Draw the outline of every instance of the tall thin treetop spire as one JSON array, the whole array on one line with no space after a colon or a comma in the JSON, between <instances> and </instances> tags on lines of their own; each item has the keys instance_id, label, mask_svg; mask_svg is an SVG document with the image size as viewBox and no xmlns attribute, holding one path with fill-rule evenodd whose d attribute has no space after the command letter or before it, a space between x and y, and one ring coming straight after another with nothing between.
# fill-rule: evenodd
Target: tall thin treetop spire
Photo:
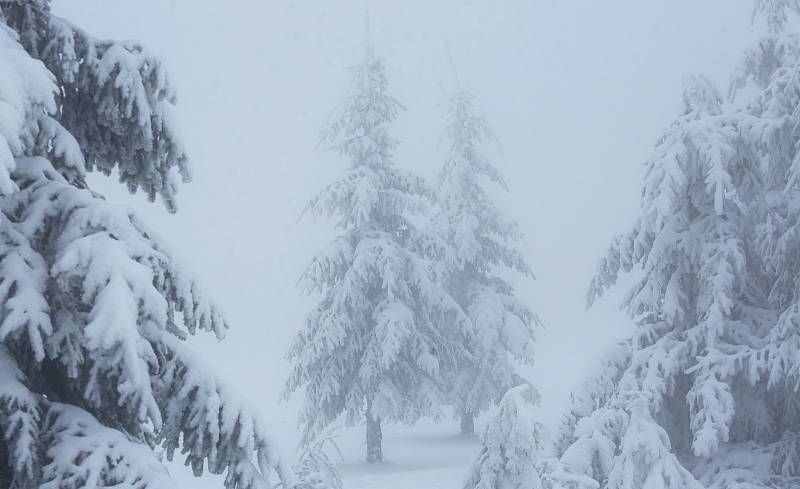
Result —
<instances>
[{"instance_id":1,"label":"tall thin treetop spire","mask_svg":"<svg viewBox=\"0 0 800 489\"><path fill-rule=\"evenodd\" d=\"M449 41L445 39L445 50L451 70L452 70L457 91L461 91L460 79L453 59L452 54L450 47Z\"/></svg>"},{"instance_id":2,"label":"tall thin treetop spire","mask_svg":"<svg viewBox=\"0 0 800 489\"><path fill-rule=\"evenodd\" d=\"M371 39L371 35L370 18L369 11L367 8L365 11L365 48L367 59L372 58L374 54Z\"/></svg>"}]
</instances>

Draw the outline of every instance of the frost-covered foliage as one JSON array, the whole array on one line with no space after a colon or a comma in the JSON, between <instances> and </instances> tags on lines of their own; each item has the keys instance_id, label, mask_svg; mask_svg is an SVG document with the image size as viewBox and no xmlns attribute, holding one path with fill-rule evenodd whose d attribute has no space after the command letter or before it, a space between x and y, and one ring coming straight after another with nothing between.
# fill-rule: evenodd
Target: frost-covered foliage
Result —
<instances>
[{"instance_id":1,"label":"frost-covered foliage","mask_svg":"<svg viewBox=\"0 0 800 489\"><path fill-rule=\"evenodd\" d=\"M539 472L533 462L541 452L541 425L533 419L533 411L539 402L539 395L533 387L525 384L510 389L502 398L498 412L488 424L481 438L481 450L471 467L464 485L464 489L541 489L542 485Z\"/></svg>"},{"instance_id":2,"label":"frost-covered foliage","mask_svg":"<svg viewBox=\"0 0 800 489\"><path fill-rule=\"evenodd\" d=\"M537 469L542 489L599 489L599 484L593 479L585 475L573 472L566 464L556 459L550 458L542 461L537 464Z\"/></svg>"},{"instance_id":3,"label":"frost-covered foliage","mask_svg":"<svg viewBox=\"0 0 800 489\"><path fill-rule=\"evenodd\" d=\"M556 455L560 456L572 443L575 429L579 421L591 415L594 411L607 404L614 395L621 376L630 360L630 349L626 342L614 346L601 361L596 370L597 374L584 382L581 387L570 394L570 407L563 416L556 436L554 440L554 450Z\"/></svg>"},{"instance_id":4,"label":"frost-covered foliage","mask_svg":"<svg viewBox=\"0 0 800 489\"><path fill-rule=\"evenodd\" d=\"M759 0L754 14L768 25L768 33L747 54L734 79L730 96L756 93L737 110L725 105L714 84L702 77L687 77L682 112L659 140L653 157L647 162L640 215L631 231L615 239L589 290L590 303L615 283L619 274L639 267L644 275L626 296L625 306L638 325L632 337L607 363L608 368L574 399L574 407L565 420L557 448L562 463L614 489L699 487L726 489L791 487L798 483L800 453L796 435L800 414L800 371L797 360L800 353L800 211L797 176L800 171L800 37L787 27L797 20L800 4L792 0Z\"/></svg>"},{"instance_id":5,"label":"frost-covered foliage","mask_svg":"<svg viewBox=\"0 0 800 489\"><path fill-rule=\"evenodd\" d=\"M619 442L618 452L609 470L606 488L611 489L639 488L646 489L698 489L702 487L694 478L691 473L679 463L675 455L671 450L670 440L665 430L652 418L648 399L641 395L634 395L634 399L625 399L626 411L621 419L626 424L621 430L624 434Z\"/></svg>"},{"instance_id":6,"label":"frost-covered foliage","mask_svg":"<svg viewBox=\"0 0 800 489\"><path fill-rule=\"evenodd\" d=\"M183 146L176 132L173 111L176 97L162 61L139 44L131 41L121 42L96 39L78 27L50 13L49 0L1 0L0 4L6 24L18 33L20 41L30 56L41 61L52 74L58 90L51 96L58 109L37 116L31 123L39 126L28 136L35 138L28 152L47 157L52 163L71 183L82 179L86 170L98 169L107 175L116 169L120 179L132 193L140 189L152 200L161 195L169 210L174 210L178 176L188 182L190 174Z\"/></svg>"},{"instance_id":7,"label":"frost-covered foliage","mask_svg":"<svg viewBox=\"0 0 800 489\"><path fill-rule=\"evenodd\" d=\"M464 489L598 489L599 485L591 478L583 474L574 472L568 465L555 458L546 458L541 443L542 426L534 419L533 412L539 402L539 396L536 390L528 384L522 384L511 389L501 398L498 411L489 422L481 438L481 450L469 469L464 485Z\"/></svg>"},{"instance_id":8,"label":"frost-covered foliage","mask_svg":"<svg viewBox=\"0 0 800 489\"><path fill-rule=\"evenodd\" d=\"M531 364L533 360L534 327L539 320L516 295L512 284L497 274L499 269L514 270L531 277L531 271L522 253L516 248L522 237L517 225L498 210L484 188L485 183L493 183L506 190L505 181L490 160L481 153L481 144L492 135L488 122L474 112L474 96L463 91L449 95L447 102L447 123L445 135L449 147L447 158L439 176L438 194L441 211L436 220L436 225L452 248L450 261L441 263L445 288L469 316L473 330L471 340L467 345L468 355L461 358L457 376L451 380L455 412L462 417L462 432L473 432L473 417L499 401L507 390L524 381L516 372L514 363Z\"/></svg>"},{"instance_id":9,"label":"frost-covered foliage","mask_svg":"<svg viewBox=\"0 0 800 489\"><path fill-rule=\"evenodd\" d=\"M295 479L293 489L342 489L341 474L326 449L335 451L341 459L342 455L334 438L334 428L329 428L313 440L302 444L298 461L293 467Z\"/></svg>"},{"instance_id":10,"label":"frost-covered foliage","mask_svg":"<svg viewBox=\"0 0 800 489\"><path fill-rule=\"evenodd\" d=\"M265 488L279 464L261 423L183 346L187 336L201 330L223 337L227 323L192 280L176 264L171 254L141 221L85 187L84 172L97 168L107 172L116 166L128 187L160 195L171 208L175 189L168 175L172 166L186 167L169 115L173 98L161 63L135 44L100 41L52 14L45 0L1 0L0 5L0 432L0 486L13 488L74 489L86 487L122 487L156 489L175 487L153 448L163 446L169 459L179 449L196 472L225 473L227 488Z\"/></svg>"},{"instance_id":11,"label":"frost-covered foliage","mask_svg":"<svg viewBox=\"0 0 800 489\"><path fill-rule=\"evenodd\" d=\"M424 181L396 167L391 157L397 142L389 135L388 126L403 107L387 93L387 80L383 64L369 49L365 59L353 71L352 92L322 134L323 141L332 143L335 150L350 162L345 176L328 186L308 204L307 212L323 216L335 216L340 235L310 262L301 279L301 286L308 292L322 295L288 353L295 367L287 383L287 393L305 387L305 403L301 417L309 439L344 413L349 424L367 418L367 461L381 461L381 421L411 422L423 415L437 415L444 400L441 390L442 378L456 367L457 360L463 353L463 335L468 334L465 318L457 303L437 285L430 261L447 253L447 247L437 234L418 224L430 205L431 193Z\"/></svg>"}]
</instances>

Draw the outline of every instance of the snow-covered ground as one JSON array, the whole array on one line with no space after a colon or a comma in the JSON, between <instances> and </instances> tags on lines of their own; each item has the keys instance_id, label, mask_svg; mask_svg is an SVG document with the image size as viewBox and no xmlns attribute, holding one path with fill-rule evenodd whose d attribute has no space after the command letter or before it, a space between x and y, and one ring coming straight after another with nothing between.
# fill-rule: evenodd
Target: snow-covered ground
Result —
<instances>
[{"instance_id":1,"label":"snow-covered ground","mask_svg":"<svg viewBox=\"0 0 800 489\"><path fill-rule=\"evenodd\" d=\"M384 453L388 461L384 464L370 465L360 462L363 458L363 428L348 429L343 432L339 440L339 444L345 458L341 466L345 489L364 489L369 488L392 489L398 488L456 489L461 487L469 464L480 448L478 436L463 436L458 433L457 423L447 420L437 425L427 420L410 427L398 426L389 426L384 431Z\"/></svg>"},{"instance_id":2,"label":"snow-covered ground","mask_svg":"<svg viewBox=\"0 0 800 489\"><path fill-rule=\"evenodd\" d=\"M365 456L364 437L364 426L346 427L337 431L335 438L341 456L332 448L328 449L329 454L338 464L342 478L344 489L409 489L414 488L437 489L461 489L469 465L479 450L479 436L460 436L458 422L446 417L438 423L428 420L423 420L413 426L393 425L384 427L383 448L387 462L383 464L366 464L363 460ZM295 414L290 405L283 410L273 411L272 428L273 440L289 462L296 459L292 450L297 444L298 431L294 427L294 420L288 421ZM222 477L205 473L199 480L183 465L181 456L176 453L175 460L168 468L180 487L200 489L218 489L223 487ZM476 420L476 430L482 430L486 421L486 415Z\"/></svg>"},{"instance_id":3,"label":"snow-covered ground","mask_svg":"<svg viewBox=\"0 0 800 489\"><path fill-rule=\"evenodd\" d=\"M385 470L375 469L346 472L343 482L346 489L365 489L370 488L391 489L410 488L449 489L460 488L463 481L465 467L457 466L455 467L446 467L422 469L399 469L395 470L391 467Z\"/></svg>"}]
</instances>

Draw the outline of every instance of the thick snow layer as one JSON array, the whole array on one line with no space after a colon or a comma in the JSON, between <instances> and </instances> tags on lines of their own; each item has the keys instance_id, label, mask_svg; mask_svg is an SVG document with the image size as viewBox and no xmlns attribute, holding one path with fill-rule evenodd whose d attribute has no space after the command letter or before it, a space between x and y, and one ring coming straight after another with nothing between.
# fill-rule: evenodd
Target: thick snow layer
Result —
<instances>
[{"instance_id":1,"label":"thick snow layer","mask_svg":"<svg viewBox=\"0 0 800 489\"><path fill-rule=\"evenodd\" d=\"M343 478L344 489L376 488L380 489L409 488L444 489L460 489L466 476L468 467L480 449L478 436L459 436L457 422L449 420L437 425L426 419L412 427L400 426L391 426L384 429L384 454L389 463L372 465L362 463L363 455L363 428L348 429L342 433L339 443L345 459L340 466Z\"/></svg>"},{"instance_id":2,"label":"thick snow layer","mask_svg":"<svg viewBox=\"0 0 800 489\"><path fill-rule=\"evenodd\" d=\"M450 489L459 488L463 481L463 467L443 467L432 469L412 469L401 471L366 471L346 476L345 485L346 489L400 489L413 488L440 489Z\"/></svg>"}]
</instances>

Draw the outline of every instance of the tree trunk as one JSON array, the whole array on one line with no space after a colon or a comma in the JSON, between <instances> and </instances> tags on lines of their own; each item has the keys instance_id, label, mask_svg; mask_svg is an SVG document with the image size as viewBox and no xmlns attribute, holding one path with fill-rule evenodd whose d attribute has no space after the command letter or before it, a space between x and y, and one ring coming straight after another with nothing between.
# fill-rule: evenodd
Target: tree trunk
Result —
<instances>
[{"instance_id":1,"label":"tree trunk","mask_svg":"<svg viewBox=\"0 0 800 489\"><path fill-rule=\"evenodd\" d=\"M367 426L366 429L366 440L367 450L366 463L379 463L384 462L382 451L382 434L380 417L374 417L368 408L366 415Z\"/></svg>"},{"instance_id":2,"label":"tree trunk","mask_svg":"<svg viewBox=\"0 0 800 489\"><path fill-rule=\"evenodd\" d=\"M463 412L461 418L461 433L465 435L469 435L474 434L475 429L474 426L474 417L473 413L467 412Z\"/></svg>"}]
</instances>

